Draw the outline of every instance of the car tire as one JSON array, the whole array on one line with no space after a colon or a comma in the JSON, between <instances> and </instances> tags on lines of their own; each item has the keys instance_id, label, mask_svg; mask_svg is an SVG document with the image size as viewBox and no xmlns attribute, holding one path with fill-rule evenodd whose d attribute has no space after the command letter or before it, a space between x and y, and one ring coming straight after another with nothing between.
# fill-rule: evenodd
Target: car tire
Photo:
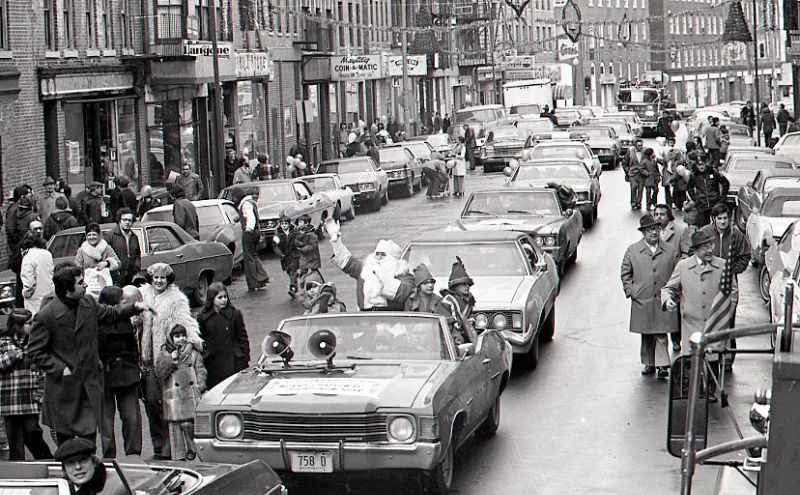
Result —
<instances>
[{"instance_id":1,"label":"car tire","mask_svg":"<svg viewBox=\"0 0 800 495\"><path fill-rule=\"evenodd\" d=\"M384 205L388 204L389 200L388 190L388 186L383 192L383 196L381 197L380 202L383 206Z\"/></svg>"},{"instance_id":2,"label":"car tire","mask_svg":"<svg viewBox=\"0 0 800 495\"><path fill-rule=\"evenodd\" d=\"M414 195L413 176L406 181L402 190L402 195L409 198L413 196Z\"/></svg>"},{"instance_id":3,"label":"car tire","mask_svg":"<svg viewBox=\"0 0 800 495\"><path fill-rule=\"evenodd\" d=\"M766 302L770 302L770 297L769 288L771 284L771 278L768 270L766 264L762 264L759 271L759 292L762 299Z\"/></svg>"},{"instance_id":4,"label":"car tire","mask_svg":"<svg viewBox=\"0 0 800 495\"><path fill-rule=\"evenodd\" d=\"M193 291L194 301L198 306L204 305L206 301L206 297L208 289L210 283L208 274L204 272L200 274L197 285Z\"/></svg>"},{"instance_id":5,"label":"car tire","mask_svg":"<svg viewBox=\"0 0 800 495\"><path fill-rule=\"evenodd\" d=\"M549 342L553 340L555 331L555 307L553 307L545 320L540 333L541 339L545 342Z\"/></svg>"},{"instance_id":6,"label":"car tire","mask_svg":"<svg viewBox=\"0 0 800 495\"><path fill-rule=\"evenodd\" d=\"M356 209L355 207L351 202L351 206L348 212L346 213L345 218L348 220L354 220L356 216Z\"/></svg>"},{"instance_id":7,"label":"car tire","mask_svg":"<svg viewBox=\"0 0 800 495\"><path fill-rule=\"evenodd\" d=\"M495 435L499 427L501 414L500 398L500 394L498 394L493 404L488 413L486 418L476 431L476 435L480 438L484 439L489 438Z\"/></svg>"},{"instance_id":8,"label":"car tire","mask_svg":"<svg viewBox=\"0 0 800 495\"><path fill-rule=\"evenodd\" d=\"M583 225L584 229L588 229L592 227L594 223L595 217L593 210L589 215L583 216L582 215Z\"/></svg>"},{"instance_id":9,"label":"car tire","mask_svg":"<svg viewBox=\"0 0 800 495\"><path fill-rule=\"evenodd\" d=\"M531 347L525 357L524 363L526 368L532 371L536 369L538 365L540 356L540 351L539 347L541 331L541 327L538 333L534 336Z\"/></svg>"},{"instance_id":10,"label":"car tire","mask_svg":"<svg viewBox=\"0 0 800 495\"><path fill-rule=\"evenodd\" d=\"M455 447L454 445L455 439L451 439L450 443L445 452L442 461L432 470L425 473L425 483L427 491L436 495L448 495L452 486L454 477L453 475L455 463Z\"/></svg>"},{"instance_id":11,"label":"car tire","mask_svg":"<svg viewBox=\"0 0 800 495\"><path fill-rule=\"evenodd\" d=\"M338 224L341 220L341 203L337 202L334 208L332 217Z\"/></svg>"},{"instance_id":12,"label":"car tire","mask_svg":"<svg viewBox=\"0 0 800 495\"><path fill-rule=\"evenodd\" d=\"M571 256L569 256L568 260L567 260L570 265L572 265L576 263L578 255L578 247L576 246L575 250Z\"/></svg>"}]
</instances>

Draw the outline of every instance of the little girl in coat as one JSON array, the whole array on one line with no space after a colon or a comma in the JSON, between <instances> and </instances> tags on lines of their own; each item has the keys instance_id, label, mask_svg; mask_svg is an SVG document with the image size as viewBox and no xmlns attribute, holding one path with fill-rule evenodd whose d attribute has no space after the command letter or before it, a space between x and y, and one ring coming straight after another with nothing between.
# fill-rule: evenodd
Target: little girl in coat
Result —
<instances>
[{"instance_id":1,"label":"little girl in coat","mask_svg":"<svg viewBox=\"0 0 800 495\"><path fill-rule=\"evenodd\" d=\"M207 374L201 354L187 339L187 331L185 327L178 324L171 329L167 341L161 349L161 357L157 360L156 373L163 383L163 409L164 419L168 421L172 460L192 460L197 456L193 436L195 410L206 387Z\"/></svg>"}]
</instances>

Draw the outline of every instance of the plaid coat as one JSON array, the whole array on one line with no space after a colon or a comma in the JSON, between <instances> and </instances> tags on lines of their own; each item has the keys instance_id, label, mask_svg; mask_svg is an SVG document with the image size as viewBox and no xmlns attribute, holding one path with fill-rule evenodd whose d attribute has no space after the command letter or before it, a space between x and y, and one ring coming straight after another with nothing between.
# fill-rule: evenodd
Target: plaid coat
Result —
<instances>
[{"instance_id":1,"label":"plaid coat","mask_svg":"<svg viewBox=\"0 0 800 495\"><path fill-rule=\"evenodd\" d=\"M10 337L1 337L0 342L0 416L39 414L43 391L43 375L36 369L27 353L22 351L23 345Z\"/></svg>"}]
</instances>

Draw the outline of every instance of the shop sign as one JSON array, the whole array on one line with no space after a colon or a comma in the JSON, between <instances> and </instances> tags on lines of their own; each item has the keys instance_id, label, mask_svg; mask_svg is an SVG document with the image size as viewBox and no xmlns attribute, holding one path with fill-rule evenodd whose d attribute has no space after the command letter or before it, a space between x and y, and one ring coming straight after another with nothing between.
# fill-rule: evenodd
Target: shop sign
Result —
<instances>
[{"instance_id":1,"label":"shop sign","mask_svg":"<svg viewBox=\"0 0 800 495\"><path fill-rule=\"evenodd\" d=\"M129 72L117 72L113 73L96 73L74 74L56 75L40 79L40 95L45 98L61 97L90 92L103 92L132 90L134 86L133 74Z\"/></svg>"},{"instance_id":2,"label":"shop sign","mask_svg":"<svg viewBox=\"0 0 800 495\"><path fill-rule=\"evenodd\" d=\"M182 53L185 56L190 56L199 57L197 56L210 57L213 55L213 44L211 41L197 40L183 40ZM229 58L233 51L233 46L231 42L217 42L217 53L218 57Z\"/></svg>"},{"instance_id":3,"label":"shop sign","mask_svg":"<svg viewBox=\"0 0 800 495\"><path fill-rule=\"evenodd\" d=\"M342 56L335 56L331 57L331 80L336 81L357 81L369 79L379 79L383 78L383 66L380 53L376 55Z\"/></svg>"},{"instance_id":4,"label":"shop sign","mask_svg":"<svg viewBox=\"0 0 800 495\"><path fill-rule=\"evenodd\" d=\"M789 40L790 42L786 49L787 56L790 58L793 63L798 63L800 60L800 31L796 30L789 30Z\"/></svg>"},{"instance_id":5,"label":"shop sign","mask_svg":"<svg viewBox=\"0 0 800 495\"><path fill-rule=\"evenodd\" d=\"M605 76L601 76L599 81L601 85L613 85L617 83L617 79L616 76L612 75L603 75Z\"/></svg>"},{"instance_id":6,"label":"shop sign","mask_svg":"<svg viewBox=\"0 0 800 495\"><path fill-rule=\"evenodd\" d=\"M237 78L266 77L272 78L273 72L273 60L270 54L266 52L247 52L243 53L236 53L236 74Z\"/></svg>"},{"instance_id":7,"label":"shop sign","mask_svg":"<svg viewBox=\"0 0 800 495\"><path fill-rule=\"evenodd\" d=\"M530 70L535 64L534 56L506 56L502 64L503 69L507 71L522 70Z\"/></svg>"},{"instance_id":8,"label":"shop sign","mask_svg":"<svg viewBox=\"0 0 800 495\"><path fill-rule=\"evenodd\" d=\"M410 55L406 57L407 76L423 76L427 75L427 60L426 55ZM402 56L388 56L387 58L388 76L403 76L403 63Z\"/></svg>"},{"instance_id":9,"label":"shop sign","mask_svg":"<svg viewBox=\"0 0 800 495\"><path fill-rule=\"evenodd\" d=\"M477 69L478 77L478 81L483 82L487 81L491 81L499 76L500 76L500 70L494 71L492 67L481 67Z\"/></svg>"},{"instance_id":10,"label":"shop sign","mask_svg":"<svg viewBox=\"0 0 800 495\"><path fill-rule=\"evenodd\" d=\"M559 38L558 41L558 60L561 61L571 60L578 57L578 44L567 39Z\"/></svg>"}]
</instances>

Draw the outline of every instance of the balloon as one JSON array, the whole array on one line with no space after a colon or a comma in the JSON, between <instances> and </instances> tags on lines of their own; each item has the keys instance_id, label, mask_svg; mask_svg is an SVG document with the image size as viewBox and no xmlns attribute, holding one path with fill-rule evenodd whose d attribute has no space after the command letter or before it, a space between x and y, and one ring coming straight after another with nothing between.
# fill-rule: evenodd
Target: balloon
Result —
<instances>
[{"instance_id":1,"label":"balloon","mask_svg":"<svg viewBox=\"0 0 800 495\"><path fill-rule=\"evenodd\" d=\"M304 170L308 167L307 166L306 162L301 161L297 166L299 169L300 170Z\"/></svg>"}]
</instances>

